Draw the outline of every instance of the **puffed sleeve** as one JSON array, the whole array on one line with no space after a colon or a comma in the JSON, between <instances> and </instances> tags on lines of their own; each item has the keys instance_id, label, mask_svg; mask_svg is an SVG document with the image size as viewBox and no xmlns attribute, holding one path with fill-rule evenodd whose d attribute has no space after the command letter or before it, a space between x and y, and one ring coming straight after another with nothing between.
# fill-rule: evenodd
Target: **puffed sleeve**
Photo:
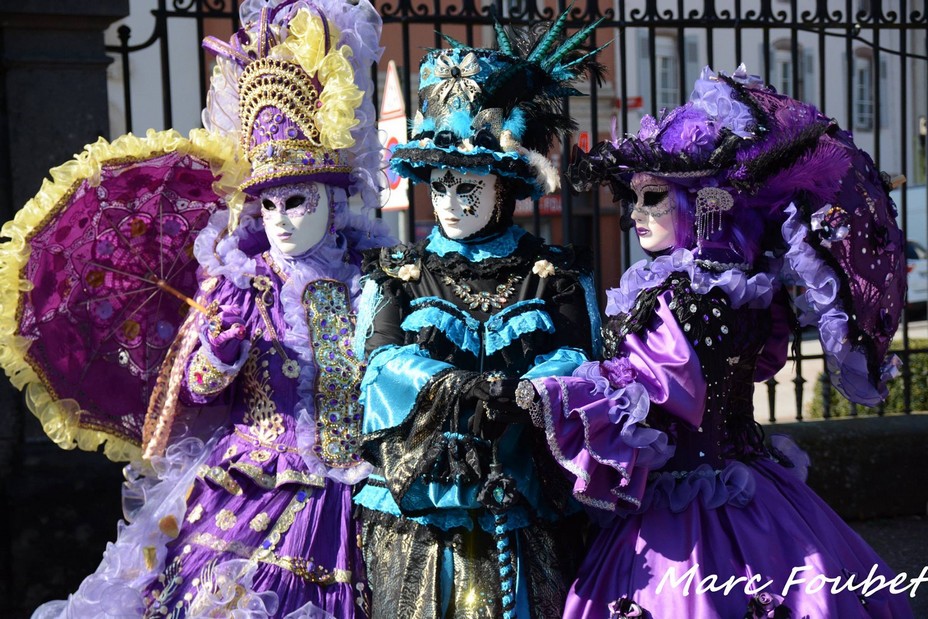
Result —
<instances>
[{"instance_id":1,"label":"puffed sleeve","mask_svg":"<svg viewBox=\"0 0 928 619\"><path fill-rule=\"evenodd\" d=\"M695 427L700 425L705 409L706 385L697 355L668 306L673 293L666 291L658 297L654 318L642 333L628 333L619 349L619 355L628 358L637 375L637 379L647 390L652 406L659 407L674 417L682 420Z\"/></svg>"}]
</instances>

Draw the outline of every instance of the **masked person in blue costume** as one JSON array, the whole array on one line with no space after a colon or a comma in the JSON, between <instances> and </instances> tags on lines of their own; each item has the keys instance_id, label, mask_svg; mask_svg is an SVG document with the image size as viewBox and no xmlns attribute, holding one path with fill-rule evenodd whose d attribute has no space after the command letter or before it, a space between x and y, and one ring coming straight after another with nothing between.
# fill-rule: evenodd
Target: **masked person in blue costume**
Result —
<instances>
[{"instance_id":1,"label":"masked person in blue costume","mask_svg":"<svg viewBox=\"0 0 928 619\"><path fill-rule=\"evenodd\" d=\"M362 453L376 468L369 482L355 497L362 523L362 543L373 595L373 618L488 617L560 617L570 577L582 548L582 525L542 434L513 403L517 379L569 373L597 350L600 326L586 251L548 245L512 222L515 200L547 194L558 187L558 173L545 156L556 134L572 130L574 123L561 109L561 97L578 93L569 83L585 74L600 75L592 55L576 49L592 26L564 41L565 16L556 22L537 25L524 32L496 29L498 49L474 49L451 40L452 49L429 51L420 65L420 103L409 144L396 149L390 166L415 182L429 183L437 224L424 241L368 253L357 334L369 364L362 386L365 414Z\"/></svg>"}]
</instances>

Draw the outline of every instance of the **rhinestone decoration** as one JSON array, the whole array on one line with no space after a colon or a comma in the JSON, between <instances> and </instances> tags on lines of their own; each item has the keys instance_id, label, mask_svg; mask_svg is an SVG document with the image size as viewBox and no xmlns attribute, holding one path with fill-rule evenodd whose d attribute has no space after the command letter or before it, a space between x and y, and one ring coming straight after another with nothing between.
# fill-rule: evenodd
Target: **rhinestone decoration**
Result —
<instances>
[{"instance_id":1,"label":"rhinestone decoration","mask_svg":"<svg viewBox=\"0 0 928 619\"><path fill-rule=\"evenodd\" d=\"M313 448L317 456L327 465L337 468L347 468L360 463L358 438L361 432L362 408L359 404L360 384L365 367L355 356L352 349L352 341L354 330L354 317L351 310L347 285L331 280L318 280L309 284L303 292L303 303L317 367L315 404L316 408L318 442Z\"/></svg>"},{"instance_id":2,"label":"rhinestone decoration","mask_svg":"<svg viewBox=\"0 0 928 619\"><path fill-rule=\"evenodd\" d=\"M453 293L465 303L469 309L475 309L479 307L481 311L488 312L490 308L501 309L515 292L515 285L522 280L522 275L512 275L504 282L496 286L493 292L485 291L473 292L470 285L456 282L449 276L444 276L442 280L444 284L450 287Z\"/></svg>"}]
</instances>

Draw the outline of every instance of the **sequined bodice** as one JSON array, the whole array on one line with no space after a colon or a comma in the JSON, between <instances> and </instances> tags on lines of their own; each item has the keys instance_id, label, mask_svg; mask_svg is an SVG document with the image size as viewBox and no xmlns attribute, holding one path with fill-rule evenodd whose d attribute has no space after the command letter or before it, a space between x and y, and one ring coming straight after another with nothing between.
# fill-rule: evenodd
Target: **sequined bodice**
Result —
<instances>
[{"instance_id":1,"label":"sequined bodice","mask_svg":"<svg viewBox=\"0 0 928 619\"><path fill-rule=\"evenodd\" d=\"M359 385L365 367L355 357L351 348L355 318L352 310L348 285L334 280L315 280L306 285L301 295L301 307L308 331L312 363L300 358L298 352L285 343L287 328L284 308L279 298L283 280L272 271L257 275L253 284L254 300L244 318L252 345L240 372L231 413L236 435L241 439L263 448L286 453L297 449L296 425L299 413L307 409L313 412L315 426L313 450L318 458L328 466L343 468L358 464L357 441L361 420L361 409L358 403ZM313 391L307 402L306 390Z\"/></svg>"},{"instance_id":2,"label":"sequined bodice","mask_svg":"<svg viewBox=\"0 0 928 619\"><path fill-rule=\"evenodd\" d=\"M753 380L758 358L769 333L770 320L766 310L745 308L733 309L727 296L716 287L704 294L695 294L686 275L680 274L671 277L660 286L646 290L641 293L633 311L609 319L604 332L608 352L614 355L620 351L623 339L630 333L639 333L646 329L653 318L658 298L664 296L682 334L696 353L706 387L705 409L700 426L693 428L658 409L649 419L652 424L670 434L676 447L674 455L662 469L668 471L690 471L705 463L719 470L729 458L741 459L762 452L762 440L753 417Z\"/></svg>"}]
</instances>

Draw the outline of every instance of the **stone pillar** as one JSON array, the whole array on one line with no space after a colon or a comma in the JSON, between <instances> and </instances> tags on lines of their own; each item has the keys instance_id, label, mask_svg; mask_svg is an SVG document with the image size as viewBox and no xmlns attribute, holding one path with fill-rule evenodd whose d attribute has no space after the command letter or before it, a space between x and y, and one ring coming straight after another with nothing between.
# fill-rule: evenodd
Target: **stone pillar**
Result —
<instances>
[{"instance_id":1,"label":"stone pillar","mask_svg":"<svg viewBox=\"0 0 928 619\"><path fill-rule=\"evenodd\" d=\"M129 14L129 0L0 0L0 223L12 218L17 209L36 193L49 169L64 162L109 130L106 69L111 60L104 51L104 30L113 22ZM43 574L27 567L38 560L51 567L75 550L73 544L88 535L85 529L63 522L48 537L42 533L43 524L51 524L45 506L68 501L67 489L74 487L60 471L70 469L72 478L84 475L84 482L92 486L95 464L81 472L75 471L75 455L60 451L45 439L38 440L37 423L29 416L25 431L22 399L4 377L0 377L0 496L4 507L0 512L0 529L6 532L0 545L0 616L28 616L33 599L42 596ZM51 471L44 460L53 462L54 456L70 463ZM111 479L118 468L106 463L105 472ZM105 526L112 537L116 520L111 519ZM79 518L91 520L98 514L81 514ZM28 532L22 525L28 522L35 524ZM24 444L26 434L37 438ZM104 456L87 454L92 458L104 461Z\"/></svg>"}]
</instances>

